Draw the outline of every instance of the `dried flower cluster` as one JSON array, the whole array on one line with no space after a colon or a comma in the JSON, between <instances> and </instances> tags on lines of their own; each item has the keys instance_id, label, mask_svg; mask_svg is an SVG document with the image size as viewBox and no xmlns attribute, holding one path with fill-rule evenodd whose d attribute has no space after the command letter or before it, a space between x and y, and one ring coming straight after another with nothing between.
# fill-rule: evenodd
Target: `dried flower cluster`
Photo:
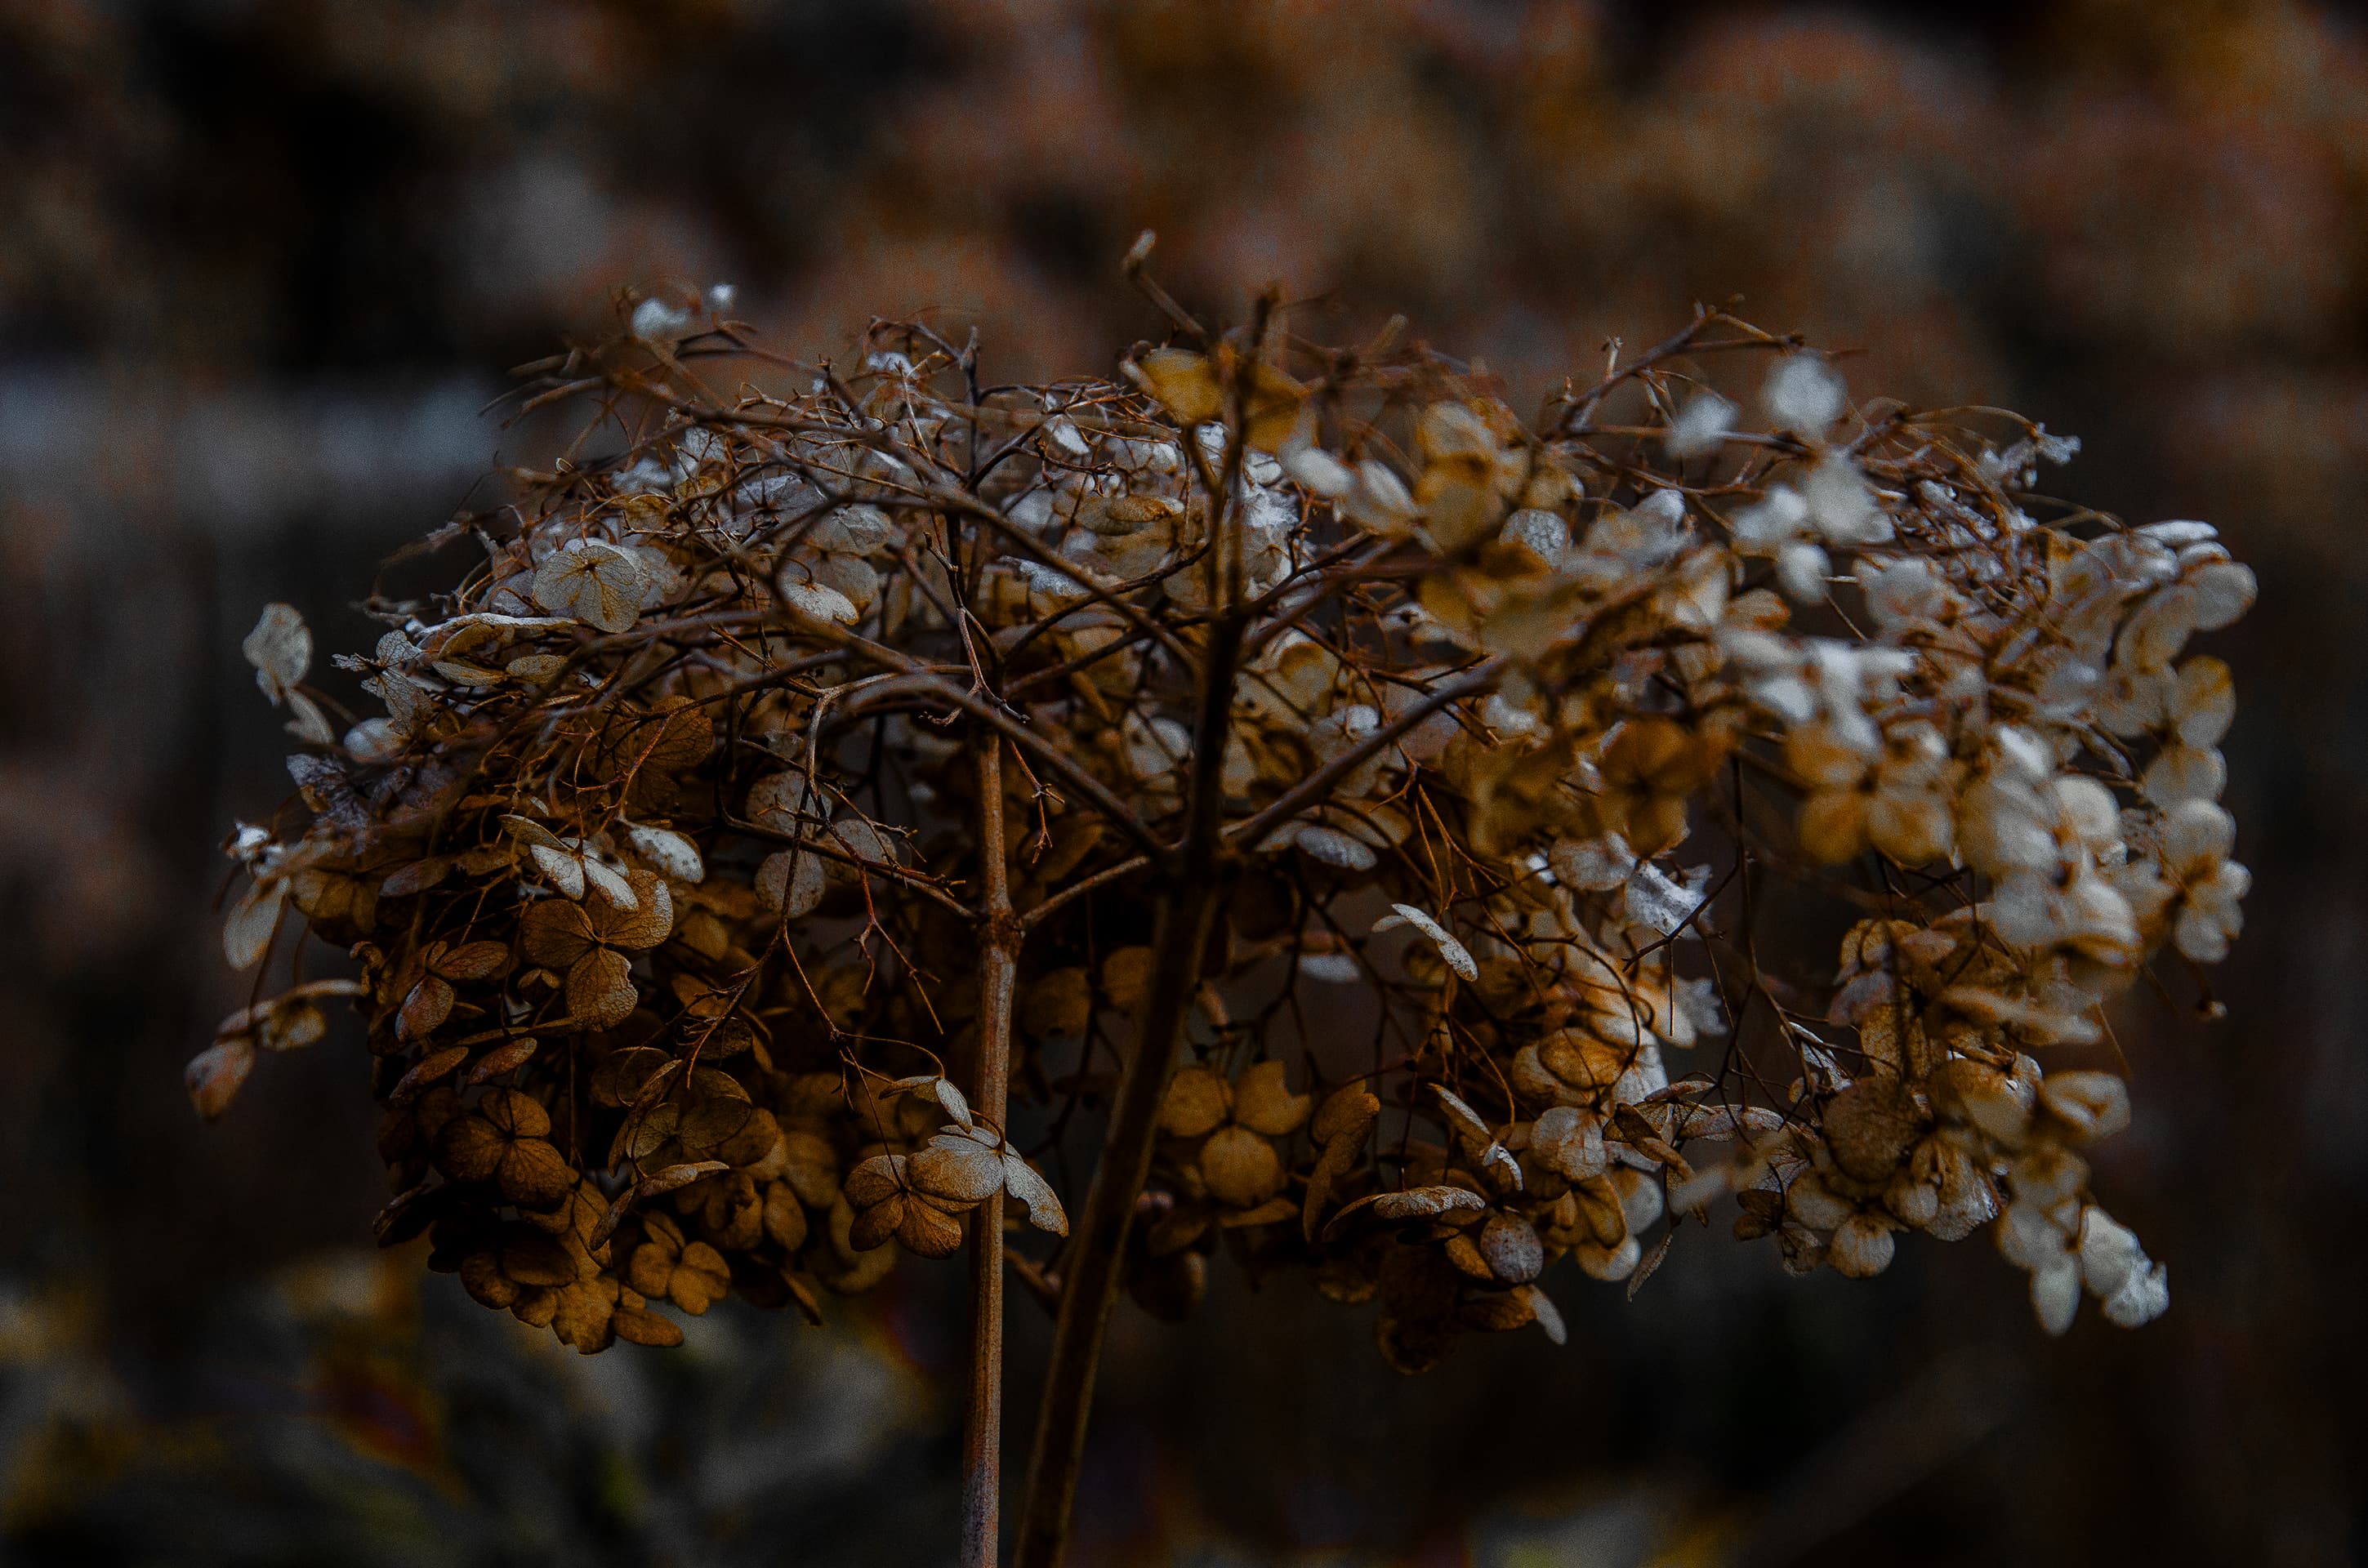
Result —
<instances>
[{"instance_id":1,"label":"dried flower cluster","mask_svg":"<svg viewBox=\"0 0 2368 1568\"><path fill-rule=\"evenodd\" d=\"M268 967L288 909L359 962L359 982L309 982L235 1016L190 1072L199 1108L217 1115L261 1051L318 1039L325 996L351 994L370 1026L396 1239L425 1230L472 1294L591 1352L618 1337L660 1345L727 1291L774 1306L877 1283L898 1249L943 1257L973 1211L1069 1230L1046 1176L1082 1108L1109 1114L1092 1223L1026 1275L1049 1300L1079 1287L1098 1246L1146 1308L1187 1312L1218 1251L1259 1272L1301 1266L1336 1301L1372 1301L1392 1365L1428 1368L1465 1331L1562 1326L1539 1281L1558 1258L1632 1290L1721 1194L1800 1271L1881 1272L1901 1231L1993 1235L2055 1333L2089 1293L2125 1326L2165 1309L2165 1269L2091 1199L2083 1150L2129 1120L2122 1079L2092 1065L2105 1004L2159 957L2221 959L2247 885L2220 793L2230 674L2186 644L2243 613L2255 585L2201 523L2135 527L2036 494L2036 469L2075 447L2009 415L1853 403L1827 358L1715 312L1521 423L1483 376L1387 338L1351 351L1304 345L1267 311L1248 329L1134 351L1121 381L989 388L975 354L914 323L875 327L860 374L776 360L709 301L645 302L628 334L537 367L547 398L598 405L582 444L511 505L438 536L482 554L449 595L372 606L390 630L352 669L385 711L335 731L301 619L274 606L247 646L267 694L294 710L301 807L232 841L249 881L226 926L231 962ZM1005 1120L1008 1078L1041 1142Z\"/></svg>"}]
</instances>

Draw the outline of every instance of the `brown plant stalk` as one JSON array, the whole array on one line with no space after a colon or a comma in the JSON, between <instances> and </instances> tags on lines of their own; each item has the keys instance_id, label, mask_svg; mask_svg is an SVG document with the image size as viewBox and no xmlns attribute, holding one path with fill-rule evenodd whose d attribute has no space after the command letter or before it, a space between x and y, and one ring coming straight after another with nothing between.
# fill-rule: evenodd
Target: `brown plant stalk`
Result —
<instances>
[{"instance_id":1,"label":"brown plant stalk","mask_svg":"<svg viewBox=\"0 0 2368 1568\"><path fill-rule=\"evenodd\" d=\"M964 1432L963 1521L960 1560L964 1568L994 1568L999 1546L1004 1343L1004 1197L999 1191L983 1201L971 1216L971 1338ZM1025 933L1015 916L1009 892L1005 822L1005 785L1001 736L975 732L972 742L977 783L981 874L978 1050L973 1108L996 1126L1004 1126L1007 1115L1010 1042L1019 949Z\"/></svg>"}]
</instances>

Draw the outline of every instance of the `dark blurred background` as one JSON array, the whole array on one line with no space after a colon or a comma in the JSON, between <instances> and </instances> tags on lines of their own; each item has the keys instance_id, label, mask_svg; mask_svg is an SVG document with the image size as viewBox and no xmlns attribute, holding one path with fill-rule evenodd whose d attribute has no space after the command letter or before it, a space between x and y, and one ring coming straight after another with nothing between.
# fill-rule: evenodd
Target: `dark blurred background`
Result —
<instances>
[{"instance_id":1,"label":"dark blurred background","mask_svg":"<svg viewBox=\"0 0 2368 1568\"><path fill-rule=\"evenodd\" d=\"M375 635L351 608L384 554L452 514L487 468L531 445L479 415L511 366L609 321L620 286L727 281L780 347L829 353L878 312L979 324L996 377L1099 371L1157 323L1116 276L1137 230L1159 231L1158 269L1194 307L1234 317L1269 278L1322 303L1293 324L1349 334L1403 311L1418 335L1503 374L1519 403L1732 295L1753 319L1849 348L1858 392L2018 407L2087 442L2062 487L2135 520L2208 517L2260 572L2260 608L2216 647L2239 671L2229 797L2257 881L2215 1026L2184 995L2134 998L2117 1020L2137 1087L2137 1122L2100 1160L2099 1189L2172 1271L2171 1314L2133 1335L2096 1319L2047 1341L1987 1244L1911 1245L1880 1282L1782 1278L1772 1251L1691 1233L1637 1298L1557 1274L1573 1344L1500 1335L1413 1381L1383 1368L1364 1321L1284 1280L1256 1293L1224 1274L1195 1326L1162 1329L1127 1310L1104 1382L1081 1563L2337 1563L2367 1560L2368 974L2361 523L2368 474L2368 47L2354 17L2275 0L1831 6L1312 0L0 0L0 1540L11 1562L363 1563L927 1563L953 1540L958 1270L917 1268L826 1330L720 1309L680 1351L573 1358L367 1243L381 1188L356 1040L268 1061L225 1122L198 1124L177 1075L238 994L212 930L222 834L285 792L278 733L236 648L264 601L297 603L335 652ZM1020 1301L1013 1381L1027 1391L1048 1334Z\"/></svg>"}]
</instances>

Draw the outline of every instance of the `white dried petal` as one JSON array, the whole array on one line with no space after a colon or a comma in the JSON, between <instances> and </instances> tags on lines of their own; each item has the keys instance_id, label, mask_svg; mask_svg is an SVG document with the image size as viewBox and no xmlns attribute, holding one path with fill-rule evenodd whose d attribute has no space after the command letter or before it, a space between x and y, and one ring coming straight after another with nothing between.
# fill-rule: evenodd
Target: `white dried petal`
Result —
<instances>
[{"instance_id":1,"label":"white dried petal","mask_svg":"<svg viewBox=\"0 0 2368 1568\"><path fill-rule=\"evenodd\" d=\"M1803 479L1801 492L1810 520L1828 542L1839 545L1868 545L1886 542L1894 536L1890 517L1883 512L1867 480L1852 460L1836 453L1824 459Z\"/></svg>"},{"instance_id":2,"label":"white dried petal","mask_svg":"<svg viewBox=\"0 0 2368 1568\"><path fill-rule=\"evenodd\" d=\"M1736 403L1713 392L1704 391L1696 393L1678 409L1664 437L1665 449L1671 458L1683 462L1718 450L1734 426L1738 412Z\"/></svg>"},{"instance_id":3,"label":"white dried petal","mask_svg":"<svg viewBox=\"0 0 2368 1568\"><path fill-rule=\"evenodd\" d=\"M2078 1252L2083 1280L2089 1293L2100 1298L2110 1297L2123 1287L2134 1275L2144 1275L2150 1263L2135 1233L2112 1218L2100 1207L2090 1204L2082 1212Z\"/></svg>"},{"instance_id":4,"label":"white dried petal","mask_svg":"<svg viewBox=\"0 0 2368 1568\"><path fill-rule=\"evenodd\" d=\"M1301 448L1285 455L1282 460L1284 470L1296 482L1308 491L1326 499L1336 500L1347 494L1356 482L1356 476L1348 467L1322 449L1311 446Z\"/></svg>"},{"instance_id":5,"label":"white dried petal","mask_svg":"<svg viewBox=\"0 0 2368 1568\"><path fill-rule=\"evenodd\" d=\"M966 1132L972 1131L974 1126L966 1097L954 1084L939 1075L923 1074L895 1080L891 1088L900 1091L920 1090L932 1096L958 1127Z\"/></svg>"},{"instance_id":6,"label":"white dried petal","mask_svg":"<svg viewBox=\"0 0 2368 1568\"><path fill-rule=\"evenodd\" d=\"M1467 982L1478 980L1478 968L1468 949L1431 915L1416 906L1405 903L1393 903L1394 916L1383 916L1372 929L1378 933L1402 924L1412 926L1433 942L1451 969Z\"/></svg>"},{"instance_id":7,"label":"white dried petal","mask_svg":"<svg viewBox=\"0 0 2368 1568\"><path fill-rule=\"evenodd\" d=\"M244 654L256 670L258 686L276 707L287 699L308 673L313 649L312 634L300 612L287 604L275 602L267 606L242 645Z\"/></svg>"},{"instance_id":8,"label":"white dried petal","mask_svg":"<svg viewBox=\"0 0 2368 1568\"><path fill-rule=\"evenodd\" d=\"M601 860L597 855L587 850L579 850L577 856L587 888L598 891L608 902L619 909L630 911L639 907L639 897L625 876Z\"/></svg>"},{"instance_id":9,"label":"white dried petal","mask_svg":"<svg viewBox=\"0 0 2368 1568\"><path fill-rule=\"evenodd\" d=\"M1842 415L1848 395L1843 381L1820 355L1804 352L1786 356L1772 366L1761 390L1761 403L1777 427L1813 438L1821 437Z\"/></svg>"},{"instance_id":10,"label":"white dried petal","mask_svg":"<svg viewBox=\"0 0 2368 1568\"><path fill-rule=\"evenodd\" d=\"M854 603L838 589L818 582L799 580L786 574L777 586L781 600L798 614L822 623L852 626L860 615Z\"/></svg>"},{"instance_id":11,"label":"white dried petal","mask_svg":"<svg viewBox=\"0 0 2368 1568\"><path fill-rule=\"evenodd\" d=\"M2031 1300L2040 1325L2048 1335L2059 1336L2068 1331L2077 1314L2081 1292L2081 1273L2078 1265L2067 1256L2032 1272L2030 1290Z\"/></svg>"},{"instance_id":12,"label":"white dried petal","mask_svg":"<svg viewBox=\"0 0 2368 1568\"><path fill-rule=\"evenodd\" d=\"M1378 857L1372 848L1350 835L1321 824L1300 824L1292 833L1292 841L1303 852L1328 865L1350 871L1369 871L1378 865Z\"/></svg>"},{"instance_id":13,"label":"white dried petal","mask_svg":"<svg viewBox=\"0 0 2368 1568\"><path fill-rule=\"evenodd\" d=\"M2169 1303L2167 1266L2157 1262L2148 1268L2132 1273L2121 1287L2102 1301L2102 1314L2116 1326L2127 1329L2137 1328L2166 1312Z\"/></svg>"},{"instance_id":14,"label":"white dried petal","mask_svg":"<svg viewBox=\"0 0 2368 1568\"><path fill-rule=\"evenodd\" d=\"M1529 1305L1536 1322L1553 1344L1558 1346L1567 1344L1567 1330L1565 1319L1556 1305L1534 1283L1519 1287L1513 1293Z\"/></svg>"},{"instance_id":15,"label":"white dried petal","mask_svg":"<svg viewBox=\"0 0 2368 1568\"><path fill-rule=\"evenodd\" d=\"M1549 1168L1575 1184L1603 1175L1610 1163L1603 1134L1604 1119L1576 1108L1556 1105L1541 1114L1531 1128L1530 1145L1531 1153Z\"/></svg>"},{"instance_id":16,"label":"white dried petal","mask_svg":"<svg viewBox=\"0 0 2368 1568\"><path fill-rule=\"evenodd\" d=\"M1302 977L1326 984L1353 984L1363 979L1363 970L1355 955L1345 952L1319 952L1301 954L1298 960L1298 972Z\"/></svg>"},{"instance_id":17,"label":"white dried petal","mask_svg":"<svg viewBox=\"0 0 2368 1568\"><path fill-rule=\"evenodd\" d=\"M1890 1226L1879 1217L1867 1212L1852 1215L1837 1229L1828 1245L1827 1259L1839 1273L1852 1278L1871 1278L1886 1269L1894 1258L1896 1242Z\"/></svg>"},{"instance_id":18,"label":"white dried petal","mask_svg":"<svg viewBox=\"0 0 2368 1568\"><path fill-rule=\"evenodd\" d=\"M401 755L408 737L392 720L380 717L363 720L347 732L343 741L344 749L358 760L366 764L389 763Z\"/></svg>"},{"instance_id":19,"label":"white dried petal","mask_svg":"<svg viewBox=\"0 0 2368 1568\"><path fill-rule=\"evenodd\" d=\"M756 889L767 907L793 921L813 913L825 893L828 880L825 864L821 857L810 851L790 848L771 854L760 866L755 881Z\"/></svg>"},{"instance_id":20,"label":"white dried petal","mask_svg":"<svg viewBox=\"0 0 2368 1568\"><path fill-rule=\"evenodd\" d=\"M667 829L632 824L625 828L628 843L651 868L672 880L695 884L704 881L704 863L696 845L685 835Z\"/></svg>"},{"instance_id":21,"label":"white dried petal","mask_svg":"<svg viewBox=\"0 0 2368 1568\"><path fill-rule=\"evenodd\" d=\"M1031 1225L1062 1238L1068 1234L1068 1221L1056 1192L1046 1179L1016 1153L1007 1150L1002 1156L1006 1192L1027 1210Z\"/></svg>"}]
</instances>

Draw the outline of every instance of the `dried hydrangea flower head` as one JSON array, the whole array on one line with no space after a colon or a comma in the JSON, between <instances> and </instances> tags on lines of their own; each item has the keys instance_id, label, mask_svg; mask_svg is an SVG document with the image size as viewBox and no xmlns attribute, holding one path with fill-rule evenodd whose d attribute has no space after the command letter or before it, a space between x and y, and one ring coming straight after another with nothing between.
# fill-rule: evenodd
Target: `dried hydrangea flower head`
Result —
<instances>
[{"instance_id":1,"label":"dried hydrangea flower head","mask_svg":"<svg viewBox=\"0 0 2368 1568\"><path fill-rule=\"evenodd\" d=\"M2230 674L2188 643L2244 612L2255 583L2202 523L2132 527L2035 492L2074 445L2010 417L1854 403L1827 358L1715 312L1524 424L1485 380L1422 349L1306 346L1265 311L1250 328L1136 349L1115 380L987 389L976 356L915 323L875 326L860 372L787 365L724 321L677 312L544 365L541 401L585 398L622 448L529 476L522 499L439 536L475 557L447 593L380 608L387 632L351 669L385 710L333 740L303 684L310 638L276 606L248 644L268 692L297 711L299 804L231 845L251 880L226 928L233 965L263 964L287 909L353 958L384 1118L389 1240L423 1231L474 1295L591 1352L620 1337L656 1345L725 1292L776 1306L877 1284L898 1251L945 1256L974 1212L1063 1237L1068 1217L1040 1165L1082 1107L1109 1129L1077 1235L1029 1275L1068 1318L1104 1271L1159 1314L1189 1312L1212 1258L1306 1275L1337 1301L1379 1300L1382 1351L1408 1371L1433 1365L1463 1332L1563 1326L1546 1290L1559 1264L1633 1290L1721 1194L1800 1271L1881 1272L1903 1233L1993 1236L2055 1333L2089 1294L2122 1325L2164 1310L2165 1271L2091 1198L2083 1150L2129 1119L2122 1080L2097 1066L2102 1007L2155 962L2223 958L2247 883L2220 794ZM218 1115L254 1056L320 1035L320 982L238 1014L190 1076L201 1109Z\"/></svg>"}]
</instances>

